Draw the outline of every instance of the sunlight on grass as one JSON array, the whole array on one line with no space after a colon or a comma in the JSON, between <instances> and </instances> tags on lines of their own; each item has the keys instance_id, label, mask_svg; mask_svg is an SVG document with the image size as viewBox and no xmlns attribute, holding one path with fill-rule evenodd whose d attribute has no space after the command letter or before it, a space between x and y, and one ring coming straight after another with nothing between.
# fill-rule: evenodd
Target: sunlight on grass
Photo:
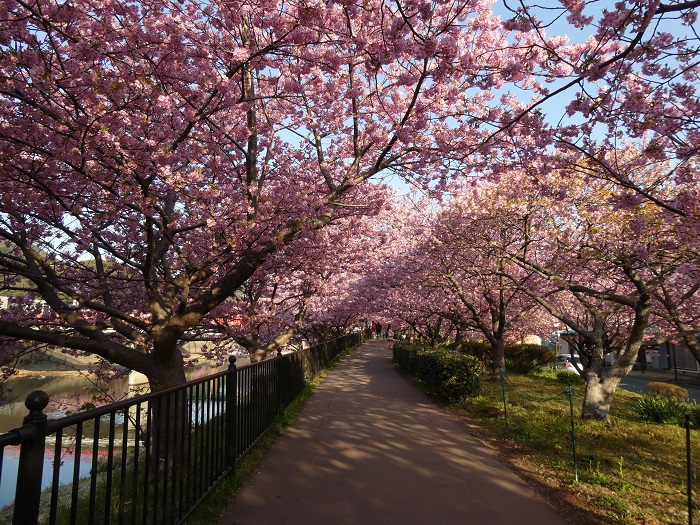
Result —
<instances>
[{"instance_id":1,"label":"sunlight on grass","mask_svg":"<svg viewBox=\"0 0 700 525\"><path fill-rule=\"evenodd\" d=\"M582 512L593 516L605 523L626 524L652 523L665 524L688 523L685 429L675 425L658 425L643 422L634 409L640 395L620 390L616 394L609 422L580 420L584 385L573 385L573 414L579 481L575 483L571 425L572 417L566 385L559 381L551 370L529 375L510 374L505 387L507 422L503 415L503 389L500 381L483 381L480 395L449 407L452 413L476 426L475 432L485 441L499 448L514 446L520 459L510 459L515 463L527 461L529 468L543 470L550 481L550 488L570 496L566 499ZM697 480L700 473L700 446L698 432L694 429L691 433L692 475ZM700 500L696 492L695 501Z\"/></svg>"}]
</instances>

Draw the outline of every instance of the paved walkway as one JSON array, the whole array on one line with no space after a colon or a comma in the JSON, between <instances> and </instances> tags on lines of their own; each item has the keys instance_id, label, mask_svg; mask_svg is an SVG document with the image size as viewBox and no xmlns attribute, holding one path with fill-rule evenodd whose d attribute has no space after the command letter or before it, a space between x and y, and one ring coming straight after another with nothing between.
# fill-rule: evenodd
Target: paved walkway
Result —
<instances>
[{"instance_id":1,"label":"paved walkway","mask_svg":"<svg viewBox=\"0 0 700 525\"><path fill-rule=\"evenodd\" d=\"M248 485L241 489L222 517L219 525L341 525L345 524L446 525L458 524L563 525L568 523L530 488L469 434L464 425L451 418L395 370L385 341L368 341L326 376L303 410L297 423L273 447Z\"/></svg>"}]
</instances>

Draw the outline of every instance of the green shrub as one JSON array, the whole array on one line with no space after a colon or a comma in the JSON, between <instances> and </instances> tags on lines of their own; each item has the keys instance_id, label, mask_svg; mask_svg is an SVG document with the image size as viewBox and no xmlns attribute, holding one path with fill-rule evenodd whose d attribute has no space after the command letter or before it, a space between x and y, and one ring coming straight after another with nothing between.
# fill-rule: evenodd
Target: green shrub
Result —
<instances>
[{"instance_id":1,"label":"green shrub","mask_svg":"<svg viewBox=\"0 0 700 525\"><path fill-rule=\"evenodd\" d=\"M674 399L677 401L683 401L687 399L689 394L688 390L679 386L662 382L651 382L646 385L646 390L650 396L657 396L669 399Z\"/></svg>"},{"instance_id":2,"label":"green shrub","mask_svg":"<svg viewBox=\"0 0 700 525\"><path fill-rule=\"evenodd\" d=\"M394 362L408 373L423 381L431 393L449 402L457 402L471 395L477 395L479 390L479 378L480 362L474 358L454 351L444 349L425 349L419 346L413 346L401 344L393 346Z\"/></svg>"},{"instance_id":3,"label":"green shrub","mask_svg":"<svg viewBox=\"0 0 700 525\"><path fill-rule=\"evenodd\" d=\"M584 379L576 372L568 370L561 370L556 372L556 376L559 381L565 384L578 385L585 383Z\"/></svg>"},{"instance_id":4,"label":"green shrub","mask_svg":"<svg viewBox=\"0 0 700 525\"><path fill-rule=\"evenodd\" d=\"M547 347L542 345L532 344L514 344L505 346L506 367L508 371L525 374L539 369L548 364L554 362L555 356L554 351Z\"/></svg>"},{"instance_id":5,"label":"green shrub","mask_svg":"<svg viewBox=\"0 0 700 525\"><path fill-rule=\"evenodd\" d=\"M691 428L700 429L700 406L694 402L693 403L687 404L686 408L690 417L690 422Z\"/></svg>"},{"instance_id":6,"label":"green shrub","mask_svg":"<svg viewBox=\"0 0 700 525\"><path fill-rule=\"evenodd\" d=\"M475 357L480 358L485 354L490 357L491 351L491 347L490 343L486 342L478 341L461 341L457 348L461 353Z\"/></svg>"},{"instance_id":7,"label":"green shrub","mask_svg":"<svg viewBox=\"0 0 700 525\"><path fill-rule=\"evenodd\" d=\"M644 396L636 403L635 409L643 421L651 423L670 424L683 424L686 413L688 413L688 406L675 399L656 395Z\"/></svg>"},{"instance_id":8,"label":"green shrub","mask_svg":"<svg viewBox=\"0 0 700 525\"><path fill-rule=\"evenodd\" d=\"M395 342L392 349L393 361L397 365L411 375L415 375L415 369L414 369L416 360L415 358L416 352L422 348L422 346L406 343Z\"/></svg>"}]
</instances>

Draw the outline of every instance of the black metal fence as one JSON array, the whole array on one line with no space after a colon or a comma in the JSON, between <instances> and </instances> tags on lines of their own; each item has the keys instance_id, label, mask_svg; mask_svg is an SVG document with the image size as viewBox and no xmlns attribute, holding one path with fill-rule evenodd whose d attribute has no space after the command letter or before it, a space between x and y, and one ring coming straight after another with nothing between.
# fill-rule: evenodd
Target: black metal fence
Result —
<instances>
[{"instance_id":1,"label":"black metal fence","mask_svg":"<svg viewBox=\"0 0 700 525\"><path fill-rule=\"evenodd\" d=\"M232 356L228 370L172 388L58 419L48 419L43 412L49 401L48 395L40 391L31 392L25 403L29 411L23 426L0 436L0 485L16 479L15 502L0 511L0 523L27 524L39 523L58 524L161 524L182 523L267 430L277 414L297 398L304 388L305 380L314 377L342 352L362 343L362 333L354 333L307 349L238 368ZM18 453L18 469L3 469L4 460L10 452Z\"/></svg>"}]
</instances>

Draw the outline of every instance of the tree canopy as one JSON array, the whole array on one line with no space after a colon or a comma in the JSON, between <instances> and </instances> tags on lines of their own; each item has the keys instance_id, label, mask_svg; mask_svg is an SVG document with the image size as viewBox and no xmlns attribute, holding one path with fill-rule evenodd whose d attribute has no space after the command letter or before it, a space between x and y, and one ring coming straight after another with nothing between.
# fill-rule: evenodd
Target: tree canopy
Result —
<instances>
[{"instance_id":1,"label":"tree canopy","mask_svg":"<svg viewBox=\"0 0 700 525\"><path fill-rule=\"evenodd\" d=\"M550 7L523 1L316 2L49 0L3 0L0 21L0 292L11 301L0 313L0 344L9 357L28 341L94 354L147 375L154 389L184 381L181 345L192 338L209 338L221 352L232 339L264 357L300 330L347 325L374 317L442 329L477 330L502 345L505 328L526 317L534 327L543 310L575 323L571 312L611 303L628 335L651 324L692 344L697 319L689 306L697 302L698 188L697 1L620 1L611 11L594 2L564 0ZM392 176L425 195L403 202L382 181ZM634 305L647 298L654 311L635 325Z\"/></svg>"}]
</instances>

